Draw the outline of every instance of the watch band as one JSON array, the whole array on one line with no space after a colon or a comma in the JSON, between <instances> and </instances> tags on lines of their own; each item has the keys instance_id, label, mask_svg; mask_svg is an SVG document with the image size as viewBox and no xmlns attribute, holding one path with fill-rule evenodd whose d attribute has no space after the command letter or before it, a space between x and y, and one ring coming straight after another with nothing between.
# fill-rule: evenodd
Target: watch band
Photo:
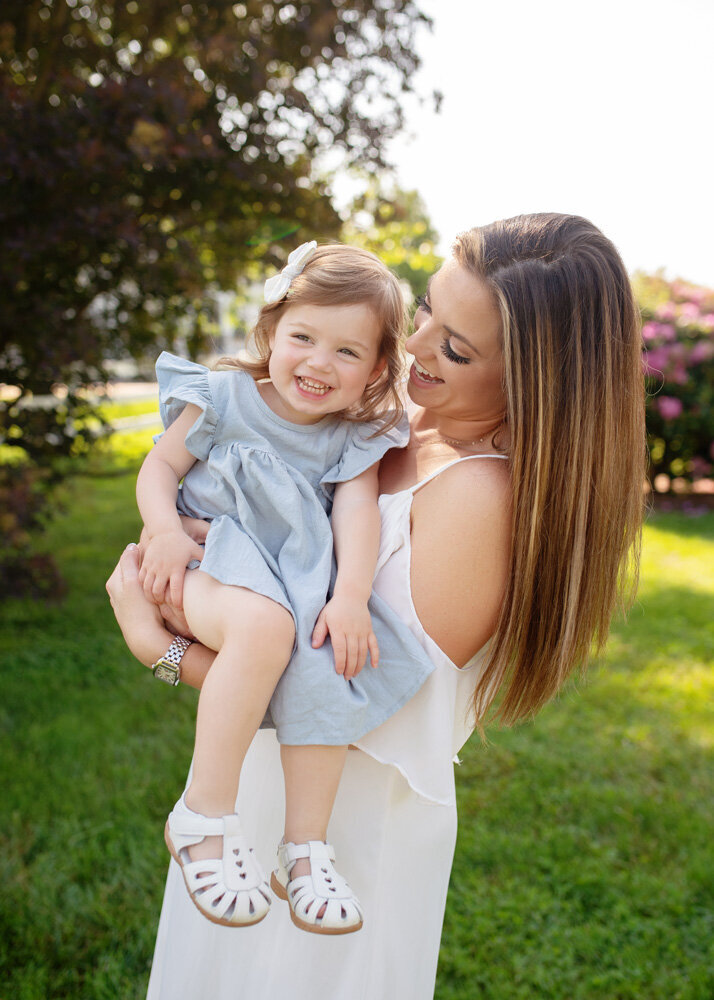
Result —
<instances>
[{"instance_id":1,"label":"watch band","mask_svg":"<svg viewBox=\"0 0 714 1000\"><path fill-rule=\"evenodd\" d=\"M151 667L154 676L158 679L175 686L180 682L180 667L181 661L186 651L191 644L189 639L176 635L167 650Z\"/></svg>"}]
</instances>

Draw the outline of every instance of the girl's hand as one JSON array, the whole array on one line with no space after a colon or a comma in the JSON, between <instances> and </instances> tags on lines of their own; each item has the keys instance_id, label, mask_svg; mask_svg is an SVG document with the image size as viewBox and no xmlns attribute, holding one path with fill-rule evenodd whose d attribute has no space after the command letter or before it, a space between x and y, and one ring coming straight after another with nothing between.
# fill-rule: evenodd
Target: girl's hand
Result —
<instances>
[{"instance_id":1,"label":"girl's hand","mask_svg":"<svg viewBox=\"0 0 714 1000\"><path fill-rule=\"evenodd\" d=\"M126 643L133 655L145 665L150 667L167 647L167 633L158 606L146 597L139 580L140 561L138 547L132 543L124 551L106 584L106 587L114 613Z\"/></svg>"},{"instance_id":2,"label":"girl's hand","mask_svg":"<svg viewBox=\"0 0 714 1000\"><path fill-rule=\"evenodd\" d=\"M347 680L357 675L365 664L368 651L374 668L378 666L379 650L376 638L372 630L371 616L364 601L336 594L325 606L318 617L312 636L312 645L315 649L322 646L328 633L331 639L335 660L335 670Z\"/></svg>"},{"instance_id":3,"label":"girl's hand","mask_svg":"<svg viewBox=\"0 0 714 1000\"><path fill-rule=\"evenodd\" d=\"M159 604L165 601L182 611L182 601L183 581L187 564L193 559L202 561L204 549L181 530L170 530L155 535L145 543L139 578L147 597Z\"/></svg>"}]
</instances>

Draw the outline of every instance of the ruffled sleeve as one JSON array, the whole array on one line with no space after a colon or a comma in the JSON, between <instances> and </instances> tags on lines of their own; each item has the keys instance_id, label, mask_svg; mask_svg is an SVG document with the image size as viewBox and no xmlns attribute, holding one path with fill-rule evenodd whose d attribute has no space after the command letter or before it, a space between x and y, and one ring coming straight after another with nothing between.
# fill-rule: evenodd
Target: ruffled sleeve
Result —
<instances>
[{"instance_id":1,"label":"ruffled sleeve","mask_svg":"<svg viewBox=\"0 0 714 1000\"><path fill-rule=\"evenodd\" d=\"M335 484L352 480L380 460L387 451L393 448L404 448L409 442L409 423L405 413L398 424L385 433L372 436L379 425L375 422L355 423L350 437L337 463L325 473L320 484L329 495L329 487Z\"/></svg>"},{"instance_id":2,"label":"ruffled sleeve","mask_svg":"<svg viewBox=\"0 0 714 1000\"><path fill-rule=\"evenodd\" d=\"M185 444L190 453L200 460L206 460L213 444L215 431L218 423L218 415L214 406L209 379L209 369L202 365L187 361L164 351L158 359L156 365L156 372L159 389L160 415L165 428L169 427L177 418L188 403L194 404L201 409L201 413L186 435Z\"/></svg>"}]
</instances>

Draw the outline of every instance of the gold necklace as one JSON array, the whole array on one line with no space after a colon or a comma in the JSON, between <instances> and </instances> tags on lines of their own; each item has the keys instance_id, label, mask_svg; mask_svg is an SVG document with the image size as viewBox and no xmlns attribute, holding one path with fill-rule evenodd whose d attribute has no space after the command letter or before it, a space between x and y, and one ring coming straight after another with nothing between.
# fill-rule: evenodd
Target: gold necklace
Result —
<instances>
[{"instance_id":1,"label":"gold necklace","mask_svg":"<svg viewBox=\"0 0 714 1000\"><path fill-rule=\"evenodd\" d=\"M490 436L493 437L496 433L503 425L506 422L502 419L495 427L487 431L478 439L471 441L465 441L448 437L438 432L436 432L441 441L455 447L467 448L474 447L483 443L486 438Z\"/></svg>"}]
</instances>

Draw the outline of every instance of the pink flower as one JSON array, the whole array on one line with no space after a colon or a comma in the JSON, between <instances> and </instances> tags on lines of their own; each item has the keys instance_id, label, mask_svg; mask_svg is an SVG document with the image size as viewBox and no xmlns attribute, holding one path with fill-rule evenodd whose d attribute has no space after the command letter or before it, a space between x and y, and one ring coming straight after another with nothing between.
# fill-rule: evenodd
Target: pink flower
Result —
<instances>
[{"instance_id":1,"label":"pink flower","mask_svg":"<svg viewBox=\"0 0 714 1000\"><path fill-rule=\"evenodd\" d=\"M659 347L648 350L643 353L643 370L645 375L661 375L668 364L669 360L669 353L665 348Z\"/></svg>"},{"instance_id":2,"label":"pink flower","mask_svg":"<svg viewBox=\"0 0 714 1000\"><path fill-rule=\"evenodd\" d=\"M692 348L689 357L690 364L698 364L710 360L714 355L714 343L703 341L698 341Z\"/></svg>"},{"instance_id":3,"label":"pink flower","mask_svg":"<svg viewBox=\"0 0 714 1000\"><path fill-rule=\"evenodd\" d=\"M701 477L708 476L712 470L712 465L700 456L694 456L690 461L690 470L695 477Z\"/></svg>"},{"instance_id":4,"label":"pink flower","mask_svg":"<svg viewBox=\"0 0 714 1000\"><path fill-rule=\"evenodd\" d=\"M680 308L680 316L682 320L689 321L696 320L699 316L699 308L694 302L684 302Z\"/></svg>"},{"instance_id":5,"label":"pink flower","mask_svg":"<svg viewBox=\"0 0 714 1000\"><path fill-rule=\"evenodd\" d=\"M642 336L644 341L648 342L655 339L659 334L660 324L651 321L644 324L642 328Z\"/></svg>"},{"instance_id":6,"label":"pink flower","mask_svg":"<svg viewBox=\"0 0 714 1000\"><path fill-rule=\"evenodd\" d=\"M671 320L675 319L676 313L676 308L674 303L670 301L663 303L656 308L656 315L659 319L666 320Z\"/></svg>"},{"instance_id":7,"label":"pink flower","mask_svg":"<svg viewBox=\"0 0 714 1000\"><path fill-rule=\"evenodd\" d=\"M665 378L667 382L672 384L683 385L687 383L689 379L688 373L684 366L680 363L676 363L674 367L667 371Z\"/></svg>"},{"instance_id":8,"label":"pink flower","mask_svg":"<svg viewBox=\"0 0 714 1000\"><path fill-rule=\"evenodd\" d=\"M706 288L695 286L690 286L688 289L688 296L690 300L700 306L712 292Z\"/></svg>"},{"instance_id":9,"label":"pink flower","mask_svg":"<svg viewBox=\"0 0 714 1000\"><path fill-rule=\"evenodd\" d=\"M683 409L683 405L681 401L675 397L663 396L657 398L656 405L659 412L663 419L668 421L675 419L681 415Z\"/></svg>"}]
</instances>

